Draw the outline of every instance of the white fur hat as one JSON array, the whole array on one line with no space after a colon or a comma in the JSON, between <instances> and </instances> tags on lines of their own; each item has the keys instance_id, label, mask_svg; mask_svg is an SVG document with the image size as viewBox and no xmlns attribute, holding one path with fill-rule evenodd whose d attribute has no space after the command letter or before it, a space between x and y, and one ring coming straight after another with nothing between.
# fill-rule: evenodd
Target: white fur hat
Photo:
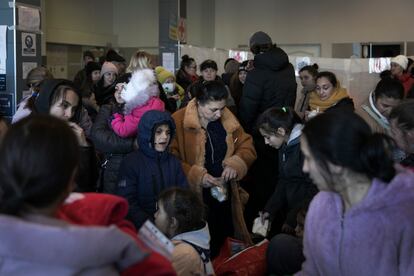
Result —
<instances>
[{"instance_id":1,"label":"white fur hat","mask_svg":"<svg viewBox=\"0 0 414 276\"><path fill-rule=\"evenodd\" d=\"M152 69L139 69L141 70L134 71L129 82L121 93L121 97L125 102L125 113L127 114L131 112L135 108L144 105L151 97L158 96L159 92L158 85L156 80L155 73Z\"/></svg>"},{"instance_id":2,"label":"white fur hat","mask_svg":"<svg viewBox=\"0 0 414 276\"><path fill-rule=\"evenodd\" d=\"M391 63L395 63L399 65L404 69L402 70L406 70L407 68L408 62L408 58L406 56L402 55L399 55L393 58L391 58Z\"/></svg>"}]
</instances>

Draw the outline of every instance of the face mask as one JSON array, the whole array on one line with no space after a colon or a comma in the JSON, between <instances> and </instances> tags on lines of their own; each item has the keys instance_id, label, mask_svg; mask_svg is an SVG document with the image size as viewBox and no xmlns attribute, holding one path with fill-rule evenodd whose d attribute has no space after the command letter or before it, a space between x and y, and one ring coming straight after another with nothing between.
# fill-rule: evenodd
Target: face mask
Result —
<instances>
[{"instance_id":1,"label":"face mask","mask_svg":"<svg viewBox=\"0 0 414 276\"><path fill-rule=\"evenodd\" d=\"M173 92L175 88L175 84L173 83L164 83L162 86L164 91L167 93L171 93Z\"/></svg>"}]
</instances>

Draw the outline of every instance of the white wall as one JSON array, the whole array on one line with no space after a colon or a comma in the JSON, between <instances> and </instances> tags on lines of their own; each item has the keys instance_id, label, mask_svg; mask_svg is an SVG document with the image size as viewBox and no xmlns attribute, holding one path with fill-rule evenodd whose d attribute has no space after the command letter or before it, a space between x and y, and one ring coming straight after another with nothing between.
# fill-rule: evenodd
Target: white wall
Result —
<instances>
[{"instance_id":1,"label":"white wall","mask_svg":"<svg viewBox=\"0 0 414 276\"><path fill-rule=\"evenodd\" d=\"M113 31L114 22L113 21L113 0L45 0L45 4L46 28L45 32L46 36L46 42L83 45L104 46L109 43L114 44L118 41L117 35Z\"/></svg>"},{"instance_id":2,"label":"white wall","mask_svg":"<svg viewBox=\"0 0 414 276\"><path fill-rule=\"evenodd\" d=\"M215 47L215 41L214 43L215 35L215 0L187 0L187 44L199 46L204 47Z\"/></svg>"},{"instance_id":3,"label":"white wall","mask_svg":"<svg viewBox=\"0 0 414 276\"><path fill-rule=\"evenodd\" d=\"M322 47L321 55L327 57L331 56L331 43L362 42L387 42L414 41L414 33L412 29L412 12L414 8L414 0L346 0L319 0L315 1L303 0L228 0L215 2L215 46L222 48L235 48L239 45L246 45L251 34L258 30L267 31L276 43L285 44L311 44L320 43Z\"/></svg>"},{"instance_id":4,"label":"white wall","mask_svg":"<svg viewBox=\"0 0 414 276\"><path fill-rule=\"evenodd\" d=\"M250 35L257 30L267 31L277 44L321 44L321 56L331 57L333 43L371 42L391 42L414 41L414 33L412 29L412 12L414 8L414 0L319 0L313 1L300 0L187 0L187 30L188 44L208 47L225 48L236 48L240 45L247 45ZM116 47L132 47L154 49L158 46L158 0L151 0L45 0L46 22L45 34L47 42L87 45L105 46L109 43Z\"/></svg>"},{"instance_id":5,"label":"white wall","mask_svg":"<svg viewBox=\"0 0 414 276\"><path fill-rule=\"evenodd\" d=\"M158 0L135 0L131 1L119 0L114 0L113 7L114 23L113 28L114 34L118 36L117 46L124 47L128 47L153 48L153 47L158 48L159 20L159 9Z\"/></svg>"}]
</instances>

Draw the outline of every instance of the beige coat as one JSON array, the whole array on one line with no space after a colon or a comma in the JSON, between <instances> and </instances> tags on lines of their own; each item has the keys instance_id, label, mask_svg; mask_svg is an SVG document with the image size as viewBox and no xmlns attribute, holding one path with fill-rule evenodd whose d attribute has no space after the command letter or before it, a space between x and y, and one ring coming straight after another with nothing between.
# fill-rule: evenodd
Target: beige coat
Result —
<instances>
[{"instance_id":1,"label":"beige coat","mask_svg":"<svg viewBox=\"0 0 414 276\"><path fill-rule=\"evenodd\" d=\"M205 131L201 126L198 116L197 104L195 98L188 103L186 107L176 112L172 116L176 125L176 134L171 144L171 152L181 160L183 168L191 188L201 195L202 191L201 183L204 175L208 171L204 168L205 158L205 145L207 137ZM227 150L225 157L223 161L223 166L230 166L237 171L237 180L242 179L247 173L248 169L256 159L256 152L253 145L253 141L251 136L245 132L233 114L227 108L226 107L220 120L227 134L226 138ZM233 183L231 186L233 193L232 203L234 228L236 237L246 240L244 219L240 218L240 212L242 213L243 201L247 201L245 196L246 192L241 192L237 184Z\"/></svg>"}]
</instances>

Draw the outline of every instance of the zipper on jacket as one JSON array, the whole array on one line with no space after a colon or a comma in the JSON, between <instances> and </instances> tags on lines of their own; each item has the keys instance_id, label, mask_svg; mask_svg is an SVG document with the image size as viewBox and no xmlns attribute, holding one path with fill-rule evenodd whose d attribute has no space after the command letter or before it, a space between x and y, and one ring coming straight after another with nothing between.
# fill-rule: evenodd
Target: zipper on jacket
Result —
<instances>
[{"instance_id":1,"label":"zipper on jacket","mask_svg":"<svg viewBox=\"0 0 414 276\"><path fill-rule=\"evenodd\" d=\"M161 188L158 192L159 193L163 190L165 189L165 185L164 180L163 172L161 167L160 154L158 154L157 159L157 164L160 175L161 181L161 185L160 189Z\"/></svg>"},{"instance_id":2,"label":"zipper on jacket","mask_svg":"<svg viewBox=\"0 0 414 276\"><path fill-rule=\"evenodd\" d=\"M214 156L214 149L209 133L206 128L205 131L207 135L208 140L211 148L211 159L213 164L215 163Z\"/></svg>"}]
</instances>

